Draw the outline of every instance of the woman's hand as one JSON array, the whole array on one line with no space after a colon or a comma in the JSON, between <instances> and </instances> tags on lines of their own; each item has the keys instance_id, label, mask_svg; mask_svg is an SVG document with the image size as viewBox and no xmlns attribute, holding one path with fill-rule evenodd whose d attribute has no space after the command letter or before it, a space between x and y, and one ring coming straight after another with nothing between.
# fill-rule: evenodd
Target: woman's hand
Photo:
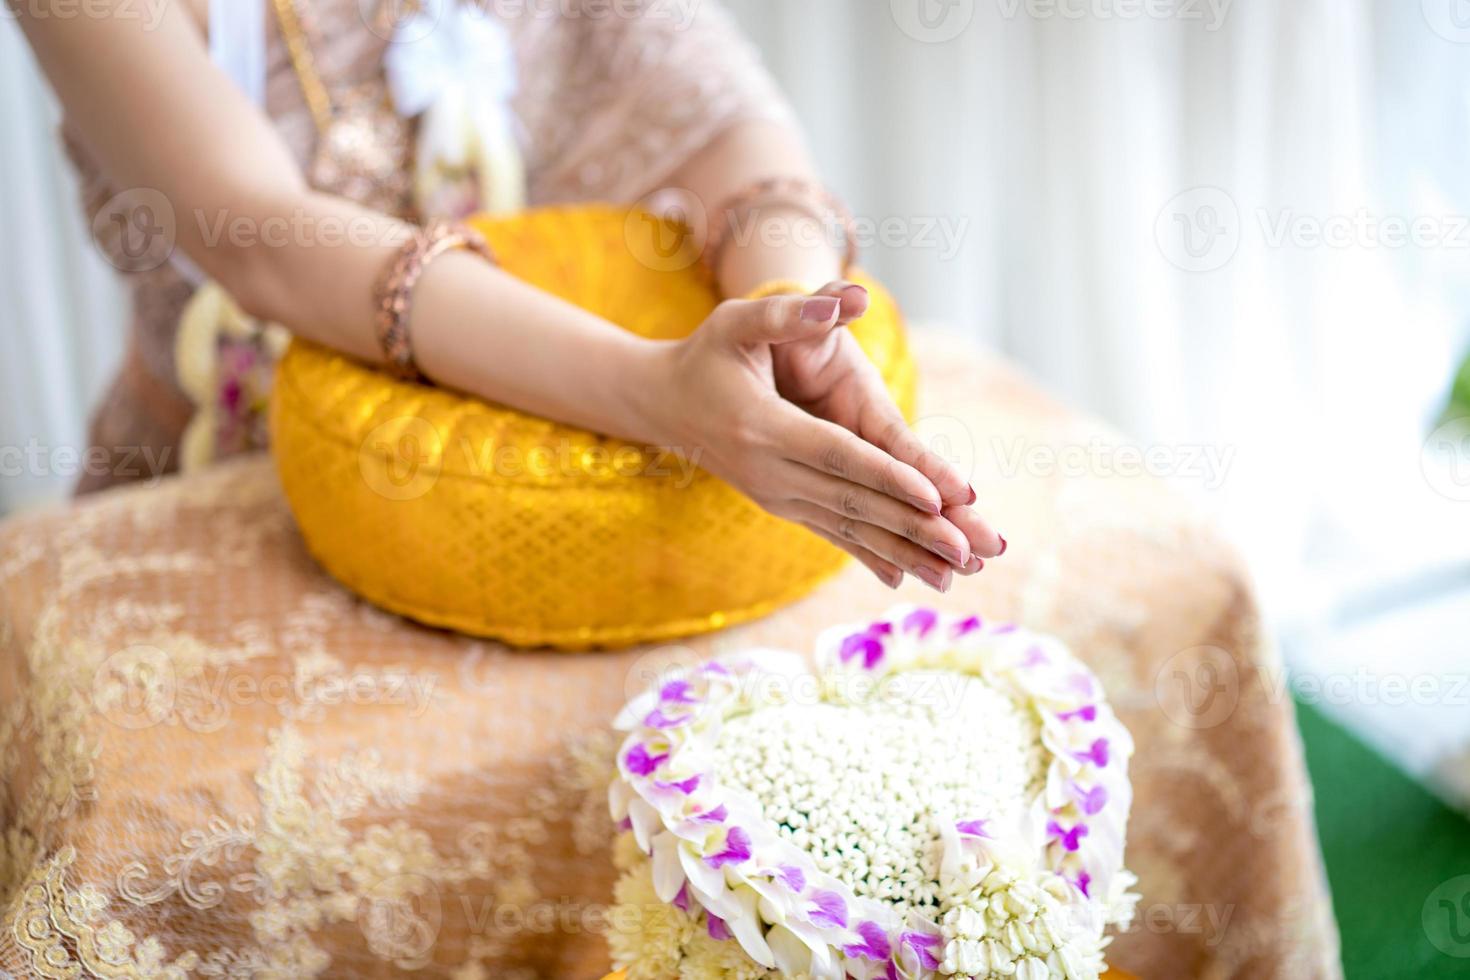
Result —
<instances>
[{"instance_id":1,"label":"woman's hand","mask_svg":"<svg viewBox=\"0 0 1470 980\"><path fill-rule=\"evenodd\" d=\"M977 496L963 475L945 459L927 448L915 435L890 396L882 378L849 331L842 329L772 348L777 388L783 396L813 415L838 424L924 474L938 490L944 502L943 515L958 527L969 541L970 553L981 559L999 556L1006 548L1005 540L993 527L970 508ZM817 292L815 296L832 296L842 301L838 325L844 327L861 318L869 307L869 292L859 284L837 280Z\"/></svg>"},{"instance_id":2,"label":"woman's hand","mask_svg":"<svg viewBox=\"0 0 1470 980\"><path fill-rule=\"evenodd\" d=\"M888 586L896 588L907 571L941 592L949 590L954 572L973 573L983 565L976 555L977 545L991 555L1000 551L999 538L967 511L969 487L941 462L930 458L907 431L881 431L881 445L862 437L861 422L884 419L882 405L866 412L855 399L873 391L855 381L852 370L819 371L823 346L847 335L840 327L859 314L867 298L824 292L816 297L788 296L725 303L687 340L658 347L650 373L637 385L640 428L662 443L697 454L693 461L736 487L769 512L805 526L854 555ZM961 526L980 527L975 542ZM790 385L788 396L778 385L783 376ZM935 477L949 490L949 507ZM806 346L793 356L784 348ZM892 406L879 383L884 405Z\"/></svg>"}]
</instances>

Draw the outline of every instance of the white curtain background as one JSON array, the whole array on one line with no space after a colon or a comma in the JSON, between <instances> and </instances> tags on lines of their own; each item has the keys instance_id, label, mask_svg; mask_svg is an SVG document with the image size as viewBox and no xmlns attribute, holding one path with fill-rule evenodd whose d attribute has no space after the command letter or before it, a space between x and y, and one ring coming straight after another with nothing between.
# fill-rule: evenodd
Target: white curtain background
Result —
<instances>
[{"instance_id":1,"label":"white curtain background","mask_svg":"<svg viewBox=\"0 0 1470 980\"><path fill-rule=\"evenodd\" d=\"M1402 672L1407 649L1441 672L1466 659L1470 582L1470 441L1427 440L1470 330L1470 138L1470 4L1456 0L728 0L794 98L827 174L861 216L893 237L869 249L869 265L890 283L916 321L964 333L1009 355L1064 398L1114 422L1136 446L1162 451L1167 474L1217 515L1248 555L1295 663L1304 670L1341 671L1359 660ZM80 446L85 411L119 353L122 314L118 293L91 244L54 137L54 112L12 23L0 23L0 311L0 446ZM1418 771L1444 767L1445 754L1470 743L1470 712L1440 706L1442 742L1430 753L1383 703L1329 706ZM5 472L0 511L64 493L69 476ZM1008 449L1003 433L973 433L980 451ZM1403 245L1393 230L1417 221L1420 241ZM1200 463L1206 452L1229 466L1216 472Z\"/></svg>"}]
</instances>

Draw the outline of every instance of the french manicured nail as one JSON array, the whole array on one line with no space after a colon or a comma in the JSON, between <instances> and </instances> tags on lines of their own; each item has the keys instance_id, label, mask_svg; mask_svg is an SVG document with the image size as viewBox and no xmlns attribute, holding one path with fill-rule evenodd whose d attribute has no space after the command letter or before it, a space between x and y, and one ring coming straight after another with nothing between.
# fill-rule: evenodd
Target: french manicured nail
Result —
<instances>
[{"instance_id":1,"label":"french manicured nail","mask_svg":"<svg viewBox=\"0 0 1470 980\"><path fill-rule=\"evenodd\" d=\"M1004 555L1008 546L1006 539L1002 535L997 535L1000 539L1001 545L1000 549L996 557Z\"/></svg>"},{"instance_id":2,"label":"french manicured nail","mask_svg":"<svg viewBox=\"0 0 1470 980\"><path fill-rule=\"evenodd\" d=\"M929 514L938 515L941 513L941 507L939 503L927 500L911 494L908 498L909 502L916 508Z\"/></svg>"},{"instance_id":3,"label":"french manicured nail","mask_svg":"<svg viewBox=\"0 0 1470 980\"><path fill-rule=\"evenodd\" d=\"M969 497L966 506L973 505L978 498L973 486L969 486L968 489Z\"/></svg>"},{"instance_id":4,"label":"french manicured nail","mask_svg":"<svg viewBox=\"0 0 1470 980\"><path fill-rule=\"evenodd\" d=\"M935 544L934 551L956 566L963 567L966 563L966 559L962 551L958 548L946 543L940 542Z\"/></svg>"},{"instance_id":5,"label":"french manicured nail","mask_svg":"<svg viewBox=\"0 0 1470 980\"><path fill-rule=\"evenodd\" d=\"M804 303L801 313L803 319L812 322L825 322L832 319L837 313L841 301L834 297L822 297L808 300Z\"/></svg>"},{"instance_id":6,"label":"french manicured nail","mask_svg":"<svg viewBox=\"0 0 1470 980\"><path fill-rule=\"evenodd\" d=\"M949 585L953 575L948 571L940 572L929 567L921 566L915 569L915 575L932 588L942 593L948 591Z\"/></svg>"}]
</instances>

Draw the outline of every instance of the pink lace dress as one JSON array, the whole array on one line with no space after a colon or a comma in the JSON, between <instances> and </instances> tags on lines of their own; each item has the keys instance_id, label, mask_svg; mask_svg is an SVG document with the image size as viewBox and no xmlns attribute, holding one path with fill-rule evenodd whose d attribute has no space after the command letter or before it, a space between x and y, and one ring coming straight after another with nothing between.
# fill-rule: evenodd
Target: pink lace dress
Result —
<instances>
[{"instance_id":1,"label":"pink lace dress","mask_svg":"<svg viewBox=\"0 0 1470 980\"><path fill-rule=\"evenodd\" d=\"M677 3L656 0L611 4L594 0L560 0L556 3L484 4L506 29L516 56L519 85L511 106L522 133L530 204L584 201L631 202L650 192L731 124L753 118L789 118L788 108L752 46L740 36L728 13L715 2ZM170 470L177 468L179 440L196 407L181 387L175 361L175 336L182 312L196 287L175 263L131 276L132 319L124 366L94 413L89 439L94 446L132 451L145 447ZM303 7L317 68L335 99L388 99L382 59L391 33L380 20L387 13L359 0L312 0ZM275 19L267 27L265 109L305 170L316 149L317 133ZM81 173L88 215L96 214L116 190L70 132L66 143ZM110 474L85 477L78 492L101 489L127 477ZM407 214L411 205L405 197L397 211Z\"/></svg>"}]
</instances>

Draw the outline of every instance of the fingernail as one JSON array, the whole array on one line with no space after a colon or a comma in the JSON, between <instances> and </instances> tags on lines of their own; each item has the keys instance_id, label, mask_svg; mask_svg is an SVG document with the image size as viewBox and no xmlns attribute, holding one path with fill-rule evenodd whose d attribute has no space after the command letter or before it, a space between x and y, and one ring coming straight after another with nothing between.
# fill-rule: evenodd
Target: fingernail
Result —
<instances>
[{"instance_id":1,"label":"fingernail","mask_svg":"<svg viewBox=\"0 0 1470 980\"><path fill-rule=\"evenodd\" d=\"M962 551L958 548L946 543L940 542L935 544L934 551L955 565L962 567L966 564L966 559Z\"/></svg>"},{"instance_id":2,"label":"fingernail","mask_svg":"<svg viewBox=\"0 0 1470 980\"><path fill-rule=\"evenodd\" d=\"M999 552L997 552L997 557L1004 555L1008 546L1006 540L1003 536L999 535L1001 546Z\"/></svg>"},{"instance_id":3,"label":"fingernail","mask_svg":"<svg viewBox=\"0 0 1470 980\"><path fill-rule=\"evenodd\" d=\"M842 288L841 292L844 298L851 298L855 300L867 298L869 294L866 288L858 284L848 284Z\"/></svg>"},{"instance_id":4,"label":"fingernail","mask_svg":"<svg viewBox=\"0 0 1470 980\"><path fill-rule=\"evenodd\" d=\"M977 572L984 569L985 565L984 559L978 555L972 555L973 561L977 563L978 567L976 570Z\"/></svg>"},{"instance_id":5,"label":"fingernail","mask_svg":"<svg viewBox=\"0 0 1470 980\"><path fill-rule=\"evenodd\" d=\"M896 570L883 575L882 581L892 590L898 589L902 583L903 579L903 572Z\"/></svg>"},{"instance_id":6,"label":"fingernail","mask_svg":"<svg viewBox=\"0 0 1470 980\"><path fill-rule=\"evenodd\" d=\"M825 322L832 319L836 314L840 305L840 299L833 297L822 297L808 300L804 303L801 313L802 319L811 322Z\"/></svg>"},{"instance_id":7,"label":"fingernail","mask_svg":"<svg viewBox=\"0 0 1470 980\"><path fill-rule=\"evenodd\" d=\"M942 573L929 567L921 566L913 571L920 579L932 588L942 593L948 591L949 586L952 576L950 572L946 571Z\"/></svg>"},{"instance_id":8,"label":"fingernail","mask_svg":"<svg viewBox=\"0 0 1470 980\"><path fill-rule=\"evenodd\" d=\"M939 515L941 512L941 505L937 502L931 501L911 494L908 498L909 502L916 508L932 515Z\"/></svg>"},{"instance_id":9,"label":"fingernail","mask_svg":"<svg viewBox=\"0 0 1470 980\"><path fill-rule=\"evenodd\" d=\"M968 487L969 497L966 506L973 505L977 499L977 494L972 485Z\"/></svg>"}]
</instances>

